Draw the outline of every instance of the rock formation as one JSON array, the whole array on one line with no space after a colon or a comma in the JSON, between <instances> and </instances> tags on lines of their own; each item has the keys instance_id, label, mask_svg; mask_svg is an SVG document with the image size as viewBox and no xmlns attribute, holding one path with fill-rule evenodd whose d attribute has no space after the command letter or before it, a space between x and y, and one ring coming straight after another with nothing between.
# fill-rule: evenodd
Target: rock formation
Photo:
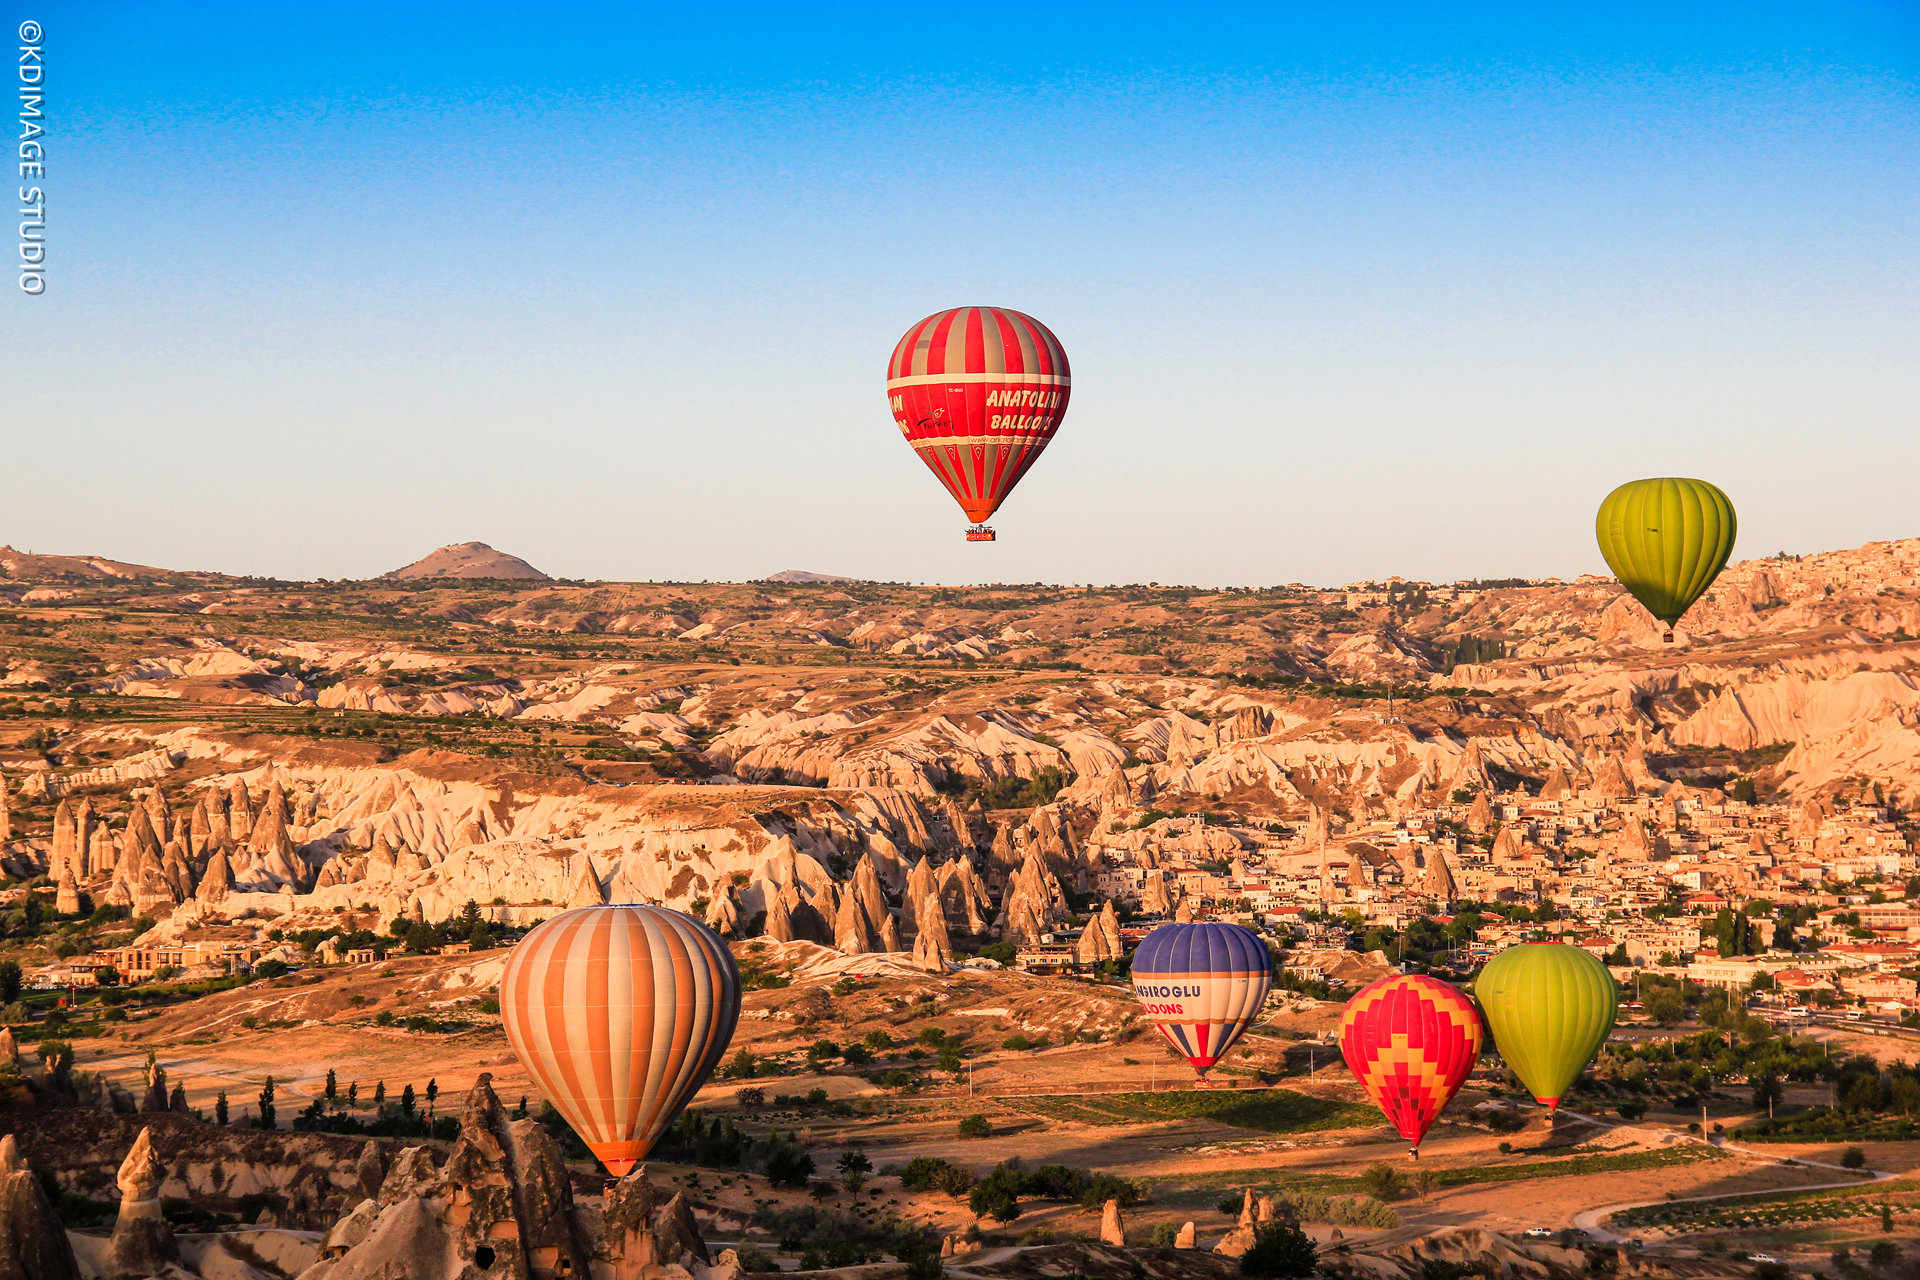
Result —
<instances>
[{"instance_id":1,"label":"rock formation","mask_svg":"<svg viewBox=\"0 0 1920 1280\"><path fill-rule=\"evenodd\" d=\"M1173 1248L1184 1250L1190 1250L1195 1248L1197 1235L1196 1224L1189 1219L1181 1226L1176 1234Z\"/></svg>"},{"instance_id":2,"label":"rock formation","mask_svg":"<svg viewBox=\"0 0 1920 1280\"><path fill-rule=\"evenodd\" d=\"M663 1202L658 1191L647 1181L643 1165L624 1176L607 1196L600 1247L595 1256L608 1270L609 1280L642 1280L660 1274L658 1269L678 1265L690 1271L695 1263L708 1264L711 1260L695 1221L685 1192L676 1191Z\"/></svg>"},{"instance_id":3,"label":"rock formation","mask_svg":"<svg viewBox=\"0 0 1920 1280\"><path fill-rule=\"evenodd\" d=\"M39 1181L22 1158L12 1133L0 1138L0 1280L79 1280L80 1273L66 1233L45 1196Z\"/></svg>"},{"instance_id":4,"label":"rock formation","mask_svg":"<svg viewBox=\"0 0 1920 1280\"><path fill-rule=\"evenodd\" d=\"M322 1242L321 1257L300 1280L462 1280L483 1273L537 1278L592 1275L624 1280L660 1277L663 1267L705 1265L711 1260L683 1192L663 1199L639 1168L612 1190L601 1212L574 1205L566 1162L554 1140L533 1120L508 1121L486 1075L482 1075L466 1099L457 1139L444 1164L436 1167L429 1147L405 1148L381 1177L374 1143L362 1155L358 1178L363 1191L377 1178L379 1190L340 1219Z\"/></svg>"},{"instance_id":5,"label":"rock formation","mask_svg":"<svg viewBox=\"0 0 1920 1280\"><path fill-rule=\"evenodd\" d=\"M913 959L916 966L930 973L945 974L951 959L950 942L945 919L937 893L930 889L920 903L915 917L922 923L914 942Z\"/></svg>"},{"instance_id":6,"label":"rock formation","mask_svg":"<svg viewBox=\"0 0 1920 1280\"><path fill-rule=\"evenodd\" d=\"M165 1219L159 1195L166 1173L152 1149L151 1131L143 1128L117 1174L116 1182L122 1197L104 1268L105 1280L137 1280L149 1277L180 1261L179 1249L170 1225Z\"/></svg>"},{"instance_id":7,"label":"rock formation","mask_svg":"<svg viewBox=\"0 0 1920 1280\"><path fill-rule=\"evenodd\" d=\"M1110 1198L1104 1204L1100 1229L1100 1239L1103 1244L1123 1248L1127 1243L1122 1213L1118 1200Z\"/></svg>"},{"instance_id":8,"label":"rock formation","mask_svg":"<svg viewBox=\"0 0 1920 1280\"><path fill-rule=\"evenodd\" d=\"M1243 1203L1236 1227L1214 1246L1214 1252L1229 1257L1239 1257L1252 1248L1256 1238L1256 1208L1252 1191L1249 1187L1243 1194Z\"/></svg>"}]
</instances>

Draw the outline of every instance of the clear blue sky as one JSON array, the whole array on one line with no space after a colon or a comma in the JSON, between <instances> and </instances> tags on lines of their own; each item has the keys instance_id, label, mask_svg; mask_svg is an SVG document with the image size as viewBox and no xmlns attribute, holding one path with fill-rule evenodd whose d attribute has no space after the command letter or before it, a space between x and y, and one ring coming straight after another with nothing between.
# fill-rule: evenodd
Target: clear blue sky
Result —
<instances>
[{"instance_id":1,"label":"clear blue sky","mask_svg":"<svg viewBox=\"0 0 1920 1280\"><path fill-rule=\"evenodd\" d=\"M50 293L4 303L0 543L286 577L373 575L452 540L488 540L559 576L723 579L795 567L900 580L1256 583L1599 571L1590 513L1614 483L1653 473L1714 478L1742 510L1741 556L1920 534L1920 9L1912 4L918 6L49 4L5 0L9 21L45 24L51 120ZM883 397L885 359L902 330L928 312L974 302L1025 309L1055 329L1074 361L1073 407L1052 447L997 517L999 544L965 545L963 516L896 434Z\"/></svg>"}]
</instances>

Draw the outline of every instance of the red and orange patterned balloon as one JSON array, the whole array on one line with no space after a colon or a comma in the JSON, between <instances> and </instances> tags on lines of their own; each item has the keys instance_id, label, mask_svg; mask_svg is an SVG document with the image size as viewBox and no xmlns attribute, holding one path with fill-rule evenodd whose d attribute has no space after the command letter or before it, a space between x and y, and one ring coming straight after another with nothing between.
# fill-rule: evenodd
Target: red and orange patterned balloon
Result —
<instances>
[{"instance_id":1,"label":"red and orange patterned balloon","mask_svg":"<svg viewBox=\"0 0 1920 1280\"><path fill-rule=\"evenodd\" d=\"M1415 1156L1424 1135L1470 1074L1484 1041L1481 1018L1471 999L1452 985L1427 976L1395 974L1366 986L1347 1003L1338 1031L1342 1053L1352 1073L1401 1136L1411 1142Z\"/></svg>"},{"instance_id":2,"label":"red and orange patterned balloon","mask_svg":"<svg viewBox=\"0 0 1920 1280\"><path fill-rule=\"evenodd\" d=\"M504 1028L511 1047L540 1090L615 1177L624 1176L648 1151L712 1072L729 1043L739 1015L741 987L737 966L724 944L697 920L676 911L641 904L572 909L535 928L514 948L502 975L500 998Z\"/></svg>"}]
</instances>

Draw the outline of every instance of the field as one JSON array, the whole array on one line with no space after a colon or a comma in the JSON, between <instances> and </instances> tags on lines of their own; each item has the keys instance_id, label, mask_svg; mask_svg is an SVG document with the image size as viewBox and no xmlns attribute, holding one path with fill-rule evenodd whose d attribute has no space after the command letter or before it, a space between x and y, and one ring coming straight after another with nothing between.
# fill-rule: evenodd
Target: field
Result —
<instances>
[{"instance_id":1,"label":"field","mask_svg":"<svg viewBox=\"0 0 1920 1280\"><path fill-rule=\"evenodd\" d=\"M1264 1133L1295 1133L1378 1125L1379 1117L1371 1108L1282 1089L1243 1093L1222 1091L1144 1092L1070 1096L1058 1095L1004 1100L1005 1105L1052 1119L1106 1126L1141 1124L1172 1120L1203 1119Z\"/></svg>"}]
</instances>

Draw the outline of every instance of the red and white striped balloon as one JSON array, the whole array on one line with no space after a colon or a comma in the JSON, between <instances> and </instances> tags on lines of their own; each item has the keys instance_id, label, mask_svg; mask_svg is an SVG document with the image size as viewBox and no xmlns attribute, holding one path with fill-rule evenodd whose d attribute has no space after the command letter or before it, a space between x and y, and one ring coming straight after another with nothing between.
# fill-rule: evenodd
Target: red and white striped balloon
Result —
<instances>
[{"instance_id":1,"label":"red and white striped balloon","mask_svg":"<svg viewBox=\"0 0 1920 1280\"><path fill-rule=\"evenodd\" d=\"M1069 364L1059 340L1040 322L1020 312L994 307L961 307L934 314L910 328L897 345L889 363L887 388L892 414L909 443L976 524L988 520L1050 442L1066 412L1071 382Z\"/></svg>"},{"instance_id":2,"label":"red and white striped balloon","mask_svg":"<svg viewBox=\"0 0 1920 1280\"><path fill-rule=\"evenodd\" d=\"M722 941L702 924L680 912L641 904L572 909L536 927L512 951L501 980L500 999L505 1033L514 1052L542 1092L613 1175L622 1177L646 1154L719 1063L738 1021L741 987L737 966Z\"/></svg>"}]
</instances>

